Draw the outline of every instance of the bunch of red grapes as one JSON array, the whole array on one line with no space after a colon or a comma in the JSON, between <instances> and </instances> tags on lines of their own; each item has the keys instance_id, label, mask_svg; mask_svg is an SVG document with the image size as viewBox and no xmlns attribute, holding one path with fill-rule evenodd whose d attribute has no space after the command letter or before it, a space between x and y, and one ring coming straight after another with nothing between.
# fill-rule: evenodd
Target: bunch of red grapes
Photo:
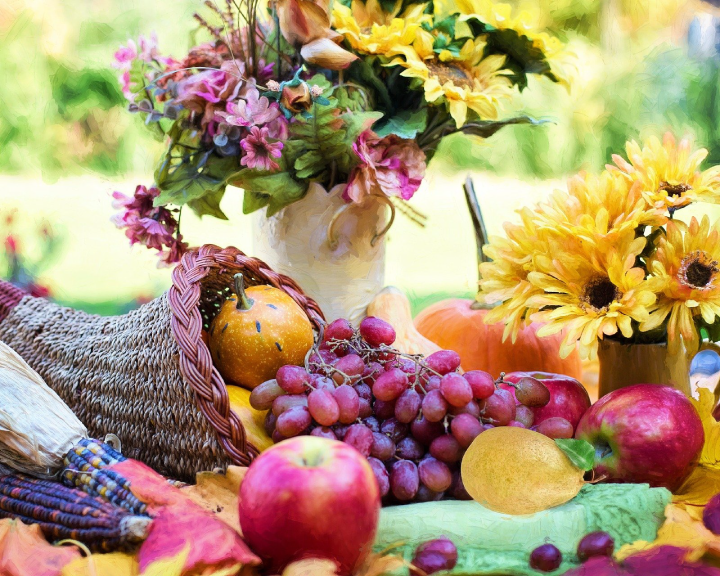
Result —
<instances>
[{"instance_id":1,"label":"bunch of red grapes","mask_svg":"<svg viewBox=\"0 0 720 576\"><path fill-rule=\"evenodd\" d=\"M459 465L465 450L480 433L495 426L532 426L533 414L530 408L547 404L550 399L549 390L535 378L525 378L514 385L516 393L500 388L489 373L475 370L459 374L460 358L454 351L442 350L427 356L405 354L391 347L397 335L391 325L376 317L367 317L356 331L347 320L339 319L326 326L318 344L308 356L305 367L288 365L279 369L275 378L260 385L251 392L250 401L255 410L268 410L265 422L266 430L276 442L299 435L308 434L343 441L351 445L367 458L378 481L385 504L437 500L445 496L460 499L470 499L461 482ZM542 430L537 430L551 436L554 430Z\"/></svg>"}]
</instances>

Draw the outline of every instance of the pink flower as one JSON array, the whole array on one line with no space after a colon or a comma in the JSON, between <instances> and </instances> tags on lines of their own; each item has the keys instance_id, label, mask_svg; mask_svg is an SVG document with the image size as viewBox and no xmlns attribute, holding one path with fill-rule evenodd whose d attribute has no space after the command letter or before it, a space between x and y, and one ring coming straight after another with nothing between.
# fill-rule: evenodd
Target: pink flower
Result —
<instances>
[{"instance_id":1,"label":"pink flower","mask_svg":"<svg viewBox=\"0 0 720 576\"><path fill-rule=\"evenodd\" d=\"M137 46L133 40L128 40L127 45L121 46L114 54L114 60L113 67L122 70L129 70L134 59L138 57Z\"/></svg>"},{"instance_id":2,"label":"pink flower","mask_svg":"<svg viewBox=\"0 0 720 576\"><path fill-rule=\"evenodd\" d=\"M193 75L181 81L178 85L178 95L177 102L192 111L203 115L202 121L203 127L213 121L217 112L226 108L226 102L236 99L242 83L237 66L234 62L224 62L220 69L204 71Z\"/></svg>"},{"instance_id":3,"label":"pink flower","mask_svg":"<svg viewBox=\"0 0 720 576\"><path fill-rule=\"evenodd\" d=\"M260 128L254 125L250 130L250 134L241 141L241 146L245 153L241 160L241 165L246 166L251 169L270 171L279 169L279 164L272 160L272 157L276 158L280 158L282 154L283 142L276 142L272 143L268 141L269 131L267 127Z\"/></svg>"},{"instance_id":4,"label":"pink flower","mask_svg":"<svg viewBox=\"0 0 720 576\"><path fill-rule=\"evenodd\" d=\"M277 103L272 103L265 97L260 95L259 91L254 87L250 87L238 100L227 103L225 112L216 112L216 120L234 126L247 127L267 125L269 137L278 140L285 140L288 136L288 124L281 112Z\"/></svg>"},{"instance_id":5,"label":"pink flower","mask_svg":"<svg viewBox=\"0 0 720 576\"><path fill-rule=\"evenodd\" d=\"M362 202L364 198L372 194L383 194L389 197L396 196L406 200L410 199L418 189L424 176L426 167L424 152L420 149L414 140L404 139L392 134L382 138L370 130L365 130L352 147L361 162L351 173L344 194L345 201Z\"/></svg>"},{"instance_id":6,"label":"pink flower","mask_svg":"<svg viewBox=\"0 0 720 576\"><path fill-rule=\"evenodd\" d=\"M138 243L159 251L163 263L168 264L178 261L180 256L187 250L187 244L183 242L178 229L178 223L171 212L165 207L154 207L153 202L160 192L157 188L153 187L149 189L141 185L136 188L133 197L126 196L118 192L113 193L113 207L123 211L111 218L118 228L125 228L125 234L130 241L131 245Z\"/></svg>"}]
</instances>

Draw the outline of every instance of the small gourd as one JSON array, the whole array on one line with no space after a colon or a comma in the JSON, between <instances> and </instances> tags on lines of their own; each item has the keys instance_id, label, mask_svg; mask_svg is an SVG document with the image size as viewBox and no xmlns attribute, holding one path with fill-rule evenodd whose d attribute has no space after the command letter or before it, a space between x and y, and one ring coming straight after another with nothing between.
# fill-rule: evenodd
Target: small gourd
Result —
<instances>
[{"instance_id":1,"label":"small gourd","mask_svg":"<svg viewBox=\"0 0 720 576\"><path fill-rule=\"evenodd\" d=\"M441 349L438 345L426 338L418 331L413 322L409 300L403 291L393 286L387 286L375 297L368 307L367 314L384 320L393 326L396 332L396 338L393 345L402 352L409 354L422 354L427 356Z\"/></svg>"},{"instance_id":2,"label":"small gourd","mask_svg":"<svg viewBox=\"0 0 720 576\"><path fill-rule=\"evenodd\" d=\"M235 276L235 294L225 301L210 328L210 349L214 364L227 383L236 384L251 390L263 382L273 378L280 367L287 364L301 365L307 353L313 344L314 337L311 323L304 311L290 296L283 291L268 285L255 286L245 289L242 273Z\"/></svg>"}]
</instances>

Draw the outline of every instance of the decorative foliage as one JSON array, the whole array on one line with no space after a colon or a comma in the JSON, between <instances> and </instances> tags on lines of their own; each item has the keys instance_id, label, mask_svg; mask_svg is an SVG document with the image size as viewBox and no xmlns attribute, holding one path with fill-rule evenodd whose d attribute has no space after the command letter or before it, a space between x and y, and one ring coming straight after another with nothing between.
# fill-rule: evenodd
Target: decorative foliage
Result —
<instances>
[{"instance_id":1,"label":"decorative foliage","mask_svg":"<svg viewBox=\"0 0 720 576\"><path fill-rule=\"evenodd\" d=\"M187 205L198 214L225 218L220 205L228 183L245 189L244 212L267 208L267 216L304 197L311 182L328 188L346 182L345 200L360 203L369 193L408 199L417 191L429 161L443 138L458 131L486 138L508 124L535 124L527 117L501 118L501 104L526 85L528 73L544 76L558 83L561 76L552 66L548 57L560 49L550 37L534 30L501 26L497 10L486 13L461 6L450 10L410 0L389 6L375 0L331 3L321 0L279 0L267 11L260 10L258 0L228 1L223 9L208 1L206 14L194 16L211 41L195 46L181 61L159 54L155 37L131 41L115 53L115 63L130 110L141 115L154 134L167 141L167 152L155 172L155 207Z\"/></svg>"}]
</instances>

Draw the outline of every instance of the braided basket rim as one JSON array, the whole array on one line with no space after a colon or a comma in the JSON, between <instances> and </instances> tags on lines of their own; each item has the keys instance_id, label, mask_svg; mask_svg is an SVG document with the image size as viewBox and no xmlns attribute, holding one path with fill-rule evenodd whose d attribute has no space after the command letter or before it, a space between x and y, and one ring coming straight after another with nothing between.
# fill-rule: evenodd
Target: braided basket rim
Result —
<instances>
[{"instance_id":1,"label":"braided basket rim","mask_svg":"<svg viewBox=\"0 0 720 576\"><path fill-rule=\"evenodd\" d=\"M324 316L316 302L305 294L296 282L287 276L275 272L260 259L249 257L235 247L221 248L215 245L207 244L184 254L180 262L172 271L172 284L167 294L171 313L171 332L179 348L179 367L184 381L192 388L199 409L215 431L221 445L233 463L246 467L259 452L247 439L244 427L240 419L230 408L228 389L220 373L213 364L210 352L202 337L203 319L199 309L202 281L214 269L224 274L234 274L250 270L253 276L274 287L283 290L303 309L317 330L324 321Z\"/></svg>"}]
</instances>

